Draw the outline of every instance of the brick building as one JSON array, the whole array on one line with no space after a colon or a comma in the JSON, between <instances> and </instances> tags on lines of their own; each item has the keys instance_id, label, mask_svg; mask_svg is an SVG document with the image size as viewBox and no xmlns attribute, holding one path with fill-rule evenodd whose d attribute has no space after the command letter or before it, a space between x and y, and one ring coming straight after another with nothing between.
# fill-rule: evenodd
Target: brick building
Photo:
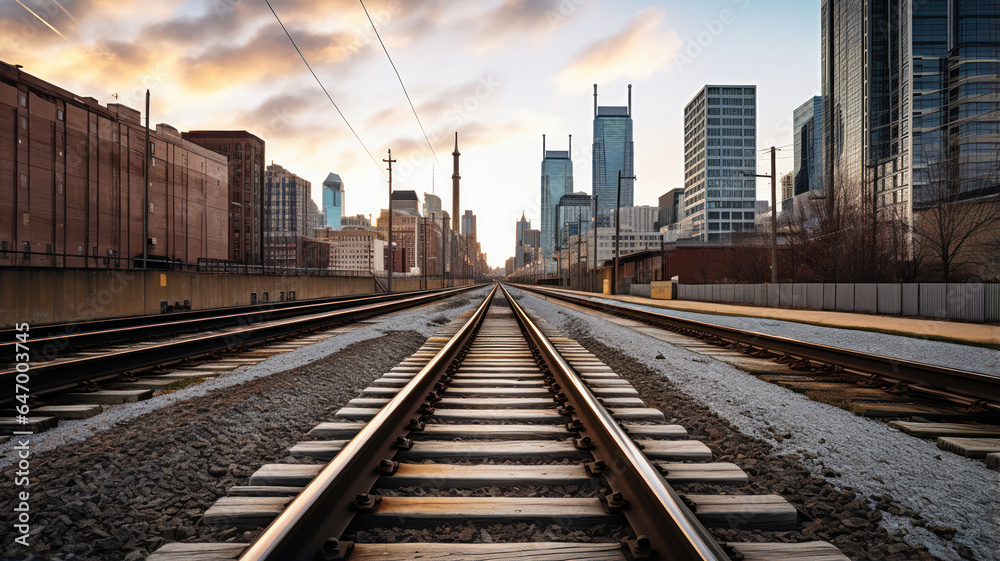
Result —
<instances>
[{"instance_id":1,"label":"brick building","mask_svg":"<svg viewBox=\"0 0 1000 561\"><path fill-rule=\"evenodd\" d=\"M225 157L184 140L175 128L161 123L150 134L148 207L143 210L143 174L145 166L144 128L137 110L118 104L100 105L95 98L81 97L22 71L19 67L0 62L0 265L15 266L126 268L143 255L143 211L148 215L148 252L151 267L174 267L179 262L195 263L199 258L226 259L228 236L226 225L228 172Z\"/></svg>"},{"instance_id":2,"label":"brick building","mask_svg":"<svg viewBox=\"0 0 1000 561\"><path fill-rule=\"evenodd\" d=\"M183 132L184 139L228 157L230 186L228 195L229 207L228 229L229 235L229 259L234 262L255 265L263 264L264 230L264 198L265 144L262 139L246 131L203 130Z\"/></svg>"}]
</instances>

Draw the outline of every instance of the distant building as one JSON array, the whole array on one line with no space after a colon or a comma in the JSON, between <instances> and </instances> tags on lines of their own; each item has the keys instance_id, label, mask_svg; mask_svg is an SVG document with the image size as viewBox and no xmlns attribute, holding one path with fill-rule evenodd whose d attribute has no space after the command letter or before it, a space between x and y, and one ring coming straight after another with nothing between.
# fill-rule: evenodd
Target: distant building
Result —
<instances>
[{"instance_id":1,"label":"distant building","mask_svg":"<svg viewBox=\"0 0 1000 561\"><path fill-rule=\"evenodd\" d=\"M411 190L397 190L392 192L393 211L400 211L413 216L421 216L419 208L419 199L415 191Z\"/></svg>"},{"instance_id":2,"label":"distant building","mask_svg":"<svg viewBox=\"0 0 1000 561\"><path fill-rule=\"evenodd\" d=\"M144 239L142 202L145 149L140 111L118 104L100 105L96 99L75 94L0 61L0 265L20 267L125 268L141 265L144 245L152 268L172 268L180 262L197 263L199 259L229 260L229 171L226 156L185 140L172 125L159 124L150 130L148 237Z\"/></svg>"},{"instance_id":3,"label":"distant building","mask_svg":"<svg viewBox=\"0 0 1000 561\"><path fill-rule=\"evenodd\" d=\"M770 212L770 205L769 201L763 200L757 200L754 205L755 215L761 215L766 214Z\"/></svg>"},{"instance_id":4,"label":"distant building","mask_svg":"<svg viewBox=\"0 0 1000 561\"><path fill-rule=\"evenodd\" d=\"M617 205L619 170L623 178L621 184L621 207L633 206L634 196L634 182L631 178L634 174L633 123L631 109L631 84L628 88L628 106L598 106L597 85L594 84L594 122L593 126L592 195L598 197L598 222L603 225L610 225L611 211Z\"/></svg>"},{"instance_id":5,"label":"distant building","mask_svg":"<svg viewBox=\"0 0 1000 561\"><path fill-rule=\"evenodd\" d=\"M478 227L476 225L477 221L475 214L470 210L466 210L462 216L461 227L461 235L471 235L475 240Z\"/></svg>"},{"instance_id":6,"label":"distant building","mask_svg":"<svg viewBox=\"0 0 1000 561\"><path fill-rule=\"evenodd\" d=\"M593 226L594 210L592 197L584 192L578 192L561 196L556 209L557 243L559 248L565 247L569 242L569 238L584 232L589 232Z\"/></svg>"},{"instance_id":7,"label":"distant building","mask_svg":"<svg viewBox=\"0 0 1000 561\"><path fill-rule=\"evenodd\" d=\"M543 157L541 173L541 252L547 258L552 256L557 237L556 206L562 196L573 192L572 135L569 136L569 145L567 151L546 151L545 136L543 134Z\"/></svg>"},{"instance_id":8,"label":"distant building","mask_svg":"<svg viewBox=\"0 0 1000 561\"><path fill-rule=\"evenodd\" d=\"M263 259L264 180L265 162L265 144L263 140L247 131L202 130L181 133L184 139L227 156L229 167L229 228L230 236L229 258L232 262L260 265Z\"/></svg>"},{"instance_id":9,"label":"distant building","mask_svg":"<svg viewBox=\"0 0 1000 561\"><path fill-rule=\"evenodd\" d=\"M507 276L512 275L515 270L515 257L509 257L505 262L504 272Z\"/></svg>"},{"instance_id":10,"label":"distant building","mask_svg":"<svg viewBox=\"0 0 1000 561\"><path fill-rule=\"evenodd\" d=\"M316 228L316 238L329 243L329 268L334 270L358 272L381 272L385 270L385 250L387 242L379 238L375 231L346 228L335 230L331 227Z\"/></svg>"},{"instance_id":11,"label":"distant building","mask_svg":"<svg viewBox=\"0 0 1000 561\"><path fill-rule=\"evenodd\" d=\"M795 173L793 171L781 176L781 192L780 196L782 201L788 200L795 196Z\"/></svg>"},{"instance_id":12,"label":"distant building","mask_svg":"<svg viewBox=\"0 0 1000 561\"><path fill-rule=\"evenodd\" d=\"M397 209L395 195L401 192L394 192L392 246L387 248L388 253L387 260L393 264L393 272L408 273L418 267L420 256L418 252L418 231L420 218L415 208L416 194L412 191L402 193L413 193L413 208ZM388 209L382 209L377 222L377 229L379 238L389 241L388 218ZM405 197L404 201L411 201Z\"/></svg>"},{"instance_id":13,"label":"distant building","mask_svg":"<svg viewBox=\"0 0 1000 561\"><path fill-rule=\"evenodd\" d=\"M525 265L524 256L524 232L532 227L522 211L522 216L515 226L515 268L519 268Z\"/></svg>"},{"instance_id":14,"label":"distant building","mask_svg":"<svg viewBox=\"0 0 1000 561\"><path fill-rule=\"evenodd\" d=\"M342 227L342 220L344 216L344 184L339 175L335 173L330 173L323 183L322 194L323 211L325 220L323 225L338 230Z\"/></svg>"},{"instance_id":15,"label":"distant building","mask_svg":"<svg viewBox=\"0 0 1000 561\"><path fill-rule=\"evenodd\" d=\"M621 215L621 227L625 229L640 231L658 231L657 225L659 217L659 208L651 206L642 206L624 207L620 209ZM612 226L614 226L614 221L612 221ZM613 215L618 212L614 211Z\"/></svg>"},{"instance_id":16,"label":"distant building","mask_svg":"<svg viewBox=\"0 0 1000 561\"><path fill-rule=\"evenodd\" d=\"M265 207L266 211L265 230L265 265L269 267L288 268L302 267L300 238L312 235L314 226L310 221L309 211L311 183L278 165L268 165L265 171Z\"/></svg>"},{"instance_id":17,"label":"distant building","mask_svg":"<svg viewBox=\"0 0 1000 561\"><path fill-rule=\"evenodd\" d=\"M658 217L657 224L655 229L661 229L678 222L683 212L683 188L675 188L660 196L658 200Z\"/></svg>"},{"instance_id":18,"label":"distant building","mask_svg":"<svg viewBox=\"0 0 1000 561\"><path fill-rule=\"evenodd\" d=\"M782 197L786 199L811 191L823 189L824 185L823 174L823 159L824 155L823 132L823 108L822 97L815 96L793 111L794 149L794 186L792 195Z\"/></svg>"},{"instance_id":19,"label":"distant building","mask_svg":"<svg viewBox=\"0 0 1000 561\"><path fill-rule=\"evenodd\" d=\"M370 217L363 214L359 214L352 216L345 216L341 222L343 229L357 229L375 231L375 227L371 223Z\"/></svg>"},{"instance_id":20,"label":"distant building","mask_svg":"<svg viewBox=\"0 0 1000 561\"><path fill-rule=\"evenodd\" d=\"M307 215L308 231L321 226L319 207L311 197L311 194L307 204Z\"/></svg>"},{"instance_id":21,"label":"distant building","mask_svg":"<svg viewBox=\"0 0 1000 561\"><path fill-rule=\"evenodd\" d=\"M433 218L437 215L438 217L442 211L442 202L439 196L425 192L424 195L423 212L423 216Z\"/></svg>"},{"instance_id":22,"label":"distant building","mask_svg":"<svg viewBox=\"0 0 1000 561\"><path fill-rule=\"evenodd\" d=\"M709 85L703 88L684 109L685 136L685 177L684 214L696 239L712 242L728 239L730 232L753 229L755 216L753 211L756 192L756 88L752 85L731 86Z\"/></svg>"}]
</instances>

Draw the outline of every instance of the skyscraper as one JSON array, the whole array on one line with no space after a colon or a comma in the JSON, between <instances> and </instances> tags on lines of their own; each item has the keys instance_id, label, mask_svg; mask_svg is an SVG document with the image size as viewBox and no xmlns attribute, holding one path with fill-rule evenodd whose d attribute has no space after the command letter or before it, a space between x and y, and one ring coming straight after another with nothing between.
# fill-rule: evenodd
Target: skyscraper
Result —
<instances>
[{"instance_id":1,"label":"skyscraper","mask_svg":"<svg viewBox=\"0 0 1000 561\"><path fill-rule=\"evenodd\" d=\"M552 257L556 243L556 206L562 196L573 192L572 136L569 136L569 143L567 151L546 151L545 135L543 135L543 157L541 175L541 247L542 255L546 258Z\"/></svg>"},{"instance_id":2,"label":"skyscraper","mask_svg":"<svg viewBox=\"0 0 1000 561\"><path fill-rule=\"evenodd\" d=\"M685 108L685 185L683 218L690 226L694 237L703 241L723 241L731 232L754 229L754 207L756 184L756 87L751 85L731 86L708 85L703 88Z\"/></svg>"},{"instance_id":3,"label":"skyscraper","mask_svg":"<svg viewBox=\"0 0 1000 561\"><path fill-rule=\"evenodd\" d=\"M323 183L322 198L325 221L323 225L338 230L342 228L342 219L344 216L344 185L339 175L335 173L330 173Z\"/></svg>"},{"instance_id":4,"label":"skyscraper","mask_svg":"<svg viewBox=\"0 0 1000 561\"><path fill-rule=\"evenodd\" d=\"M515 265L517 269L525 265L524 256L524 233L532 227L522 211L522 218L516 223L515 256Z\"/></svg>"},{"instance_id":5,"label":"skyscraper","mask_svg":"<svg viewBox=\"0 0 1000 561\"><path fill-rule=\"evenodd\" d=\"M310 223L311 183L278 165L273 164L266 167L265 175L265 265L270 266L293 268L299 266L298 249L301 237L312 237L314 224Z\"/></svg>"},{"instance_id":6,"label":"skyscraper","mask_svg":"<svg viewBox=\"0 0 1000 561\"><path fill-rule=\"evenodd\" d=\"M628 106L598 106L597 93L597 85L594 84L594 118L592 174L592 194L598 197L598 221L603 225L610 225L610 211L616 207L618 191L618 172L622 171L621 196L621 206L632 206L634 198L634 181L630 178L634 175L633 124L631 112L631 85L628 86Z\"/></svg>"},{"instance_id":7,"label":"skyscraper","mask_svg":"<svg viewBox=\"0 0 1000 561\"><path fill-rule=\"evenodd\" d=\"M591 231L593 215L593 197L583 192L562 195L556 208L557 240L557 249L567 247L570 237L585 232Z\"/></svg>"},{"instance_id":8,"label":"skyscraper","mask_svg":"<svg viewBox=\"0 0 1000 561\"><path fill-rule=\"evenodd\" d=\"M439 218L442 210L442 203L440 197L435 194L425 193L424 192L423 215L429 218Z\"/></svg>"},{"instance_id":9,"label":"skyscraper","mask_svg":"<svg viewBox=\"0 0 1000 561\"><path fill-rule=\"evenodd\" d=\"M462 216L461 227L461 235L471 235L475 240L477 229L477 220L475 214L470 210L466 210Z\"/></svg>"},{"instance_id":10,"label":"skyscraper","mask_svg":"<svg viewBox=\"0 0 1000 561\"><path fill-rule=\"evenodd\" d=\"M952 193L997 189L996 153L1000 147L1000 116L995 101L1000 89L1000 20L995 1L959 0L908 1L904 0L822 0L822 91L824 98L824 180L828 187L848 189L849 197L877 210L892 210L897 216L909 217L914 208L933 202L933 184L946 182Z\"/></svg>"},{"instance_id":11,"label":"skyscraper","mask_svg":"<svg viewBox=\"0 0 1000 561\"><path fill-rule=\"evenodd\" d=\"M794 185L793 194L798 195L823 188L823 110L822 97L815 96L794 110L793 115L794 145Z\"/></svg>"}]
</instances>

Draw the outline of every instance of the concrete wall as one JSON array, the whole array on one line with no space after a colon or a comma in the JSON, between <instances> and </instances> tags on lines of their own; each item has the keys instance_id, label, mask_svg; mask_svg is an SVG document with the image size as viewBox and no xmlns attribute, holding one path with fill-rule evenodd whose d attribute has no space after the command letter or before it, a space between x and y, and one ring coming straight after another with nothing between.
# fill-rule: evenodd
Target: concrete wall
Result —
<instances>
[{"instance_id":1,"label":"concrete wall","mask_svg":"<svg viewBox=\"0 0 1000 561\"><path fill-rule=\"evenodd\" d=\"M682 284L678 285L678 299L757 305L762 306L804 308L887 315L919 316L977 323L1000 323L1000 284L996 283L806 283L783 283L756 285Z\"/></svg>"},{"instance_id":2,"label":"concrete wall","mask_svg":"<svg viewBox=\"0 0 1000 561\"><path fill-rule=\"evenodd\" d=\"M8 327L15 323L27 322L34 325L126 316L161 314L161 299L171 304L188 300L193 310L251 304L251 293L257 293L258 302L263 299L263 293L267 291L269 301L280 301L281 292L295 292L295 300L374 293L373 279L364 277L312 277L199 274L169 271L50 269L0 270L0 327ZM420 279L394 279L394 291L418 290ZM428 288L439 288L440 280L429 280ZM470 284L469 280L458 280L455 285Z\"/></svg>"}]
</instances>

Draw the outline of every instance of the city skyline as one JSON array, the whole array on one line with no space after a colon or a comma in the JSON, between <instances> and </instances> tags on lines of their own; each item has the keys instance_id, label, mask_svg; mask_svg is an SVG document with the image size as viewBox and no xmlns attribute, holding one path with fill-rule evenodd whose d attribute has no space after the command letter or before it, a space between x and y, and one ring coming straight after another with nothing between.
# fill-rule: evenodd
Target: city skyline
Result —
<instances>
[{"instance_id":1,"label":"city skyline","mask_svg":"<svg viewBox=\"0 0 1000 561\"><path fill-rule=\"evenodd\" d=\"M367 4L398 67L443 167L436 170L436 184L447 185L455 130L462 136L462 207L478 214L480 237L492 266L501 265L509 253L509 227L523 212L534 221L539 221L537 135L549 131L575 135L576 184L591 184L592 85L598 82L612 104L624 103L625 86L632 82L635 123L635 204L655 204L658 195L683 184L683 105L704 83L756 83L759 87L759 146L791 144L791 109L819 90L819 4L735 1L713 6L691 6L674 3L540 2L529 4L510 0L479 5L407 4L392 12L390 3ZM122 4L113 12L101 11L98 1L63 2L68 14L33 1L25 4L65 35L65 40L15 3L0 8L0 28L4 29L5 60L39 77L105 104L115 101L140 110L146 86L152 90L152 123L168 123L182 130L215 129L249 130L267 142L267 159L314 183L313 199L319 201L318 184L334 168L353 189L345 214L376 214L386 206L384 173L372 163L302 64L266 6L239 2ZM393 148L395 188L430 192L433 156L422 156L427 146L358 3L317 4L279 1L271 3L377 161ZM796 22L787 34L758 35L758 26L776 19ZM785 53L781 73L770 73L760 53L770 49ZM783 73L805 76L796 86L786 87ZM779 174L792 168L791 152L779 161ZM765 194L766 180L758 181L758 199ZM449 208L450 194L437 193ZM545 61L525 66L525 57ZM499 203L494 192L508 193ZM755 50L741 47L754 40Z\"/></svg>"}]
</instances>

